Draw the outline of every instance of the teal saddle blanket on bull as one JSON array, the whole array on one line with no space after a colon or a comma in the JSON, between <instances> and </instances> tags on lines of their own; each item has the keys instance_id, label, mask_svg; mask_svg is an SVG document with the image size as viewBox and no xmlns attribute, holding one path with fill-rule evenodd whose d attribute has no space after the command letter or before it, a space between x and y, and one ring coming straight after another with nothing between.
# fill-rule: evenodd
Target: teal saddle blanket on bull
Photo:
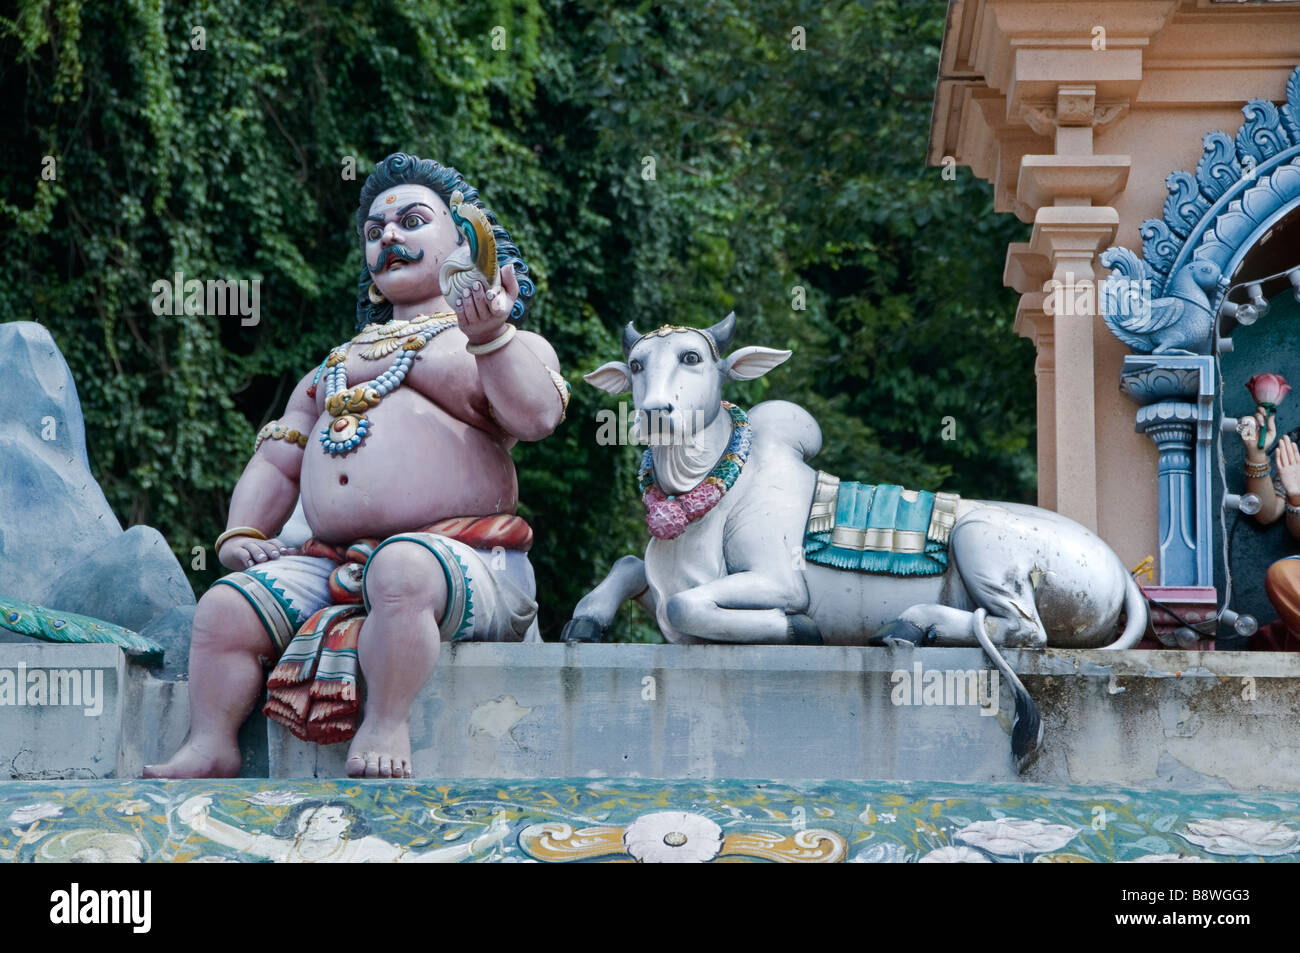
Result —
<instances>
[{"instance_id":1,"label":"teal saddle blanket on bull","mask_svg":"<svg viewBox=\"0 0 1300 953\"><path fill-rule=\"evenodd\" d=\"M907 490L897 485L845 482L819 471L804 543L805 558L814 563L840 569L904 576L938 575L947 569L949 538L956 517L957 494Z\"/></svg>"}]
</instances>

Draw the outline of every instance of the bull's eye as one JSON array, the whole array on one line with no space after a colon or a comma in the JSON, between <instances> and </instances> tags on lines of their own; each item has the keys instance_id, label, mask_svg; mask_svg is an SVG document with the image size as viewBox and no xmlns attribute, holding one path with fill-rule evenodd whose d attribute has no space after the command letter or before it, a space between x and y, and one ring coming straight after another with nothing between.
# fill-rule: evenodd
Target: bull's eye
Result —
<instances>
[{"instance_id":1,"label":"bull's eye","mask_svg":"<svg viewBox=\"0 0 1300 953\"><path fill-rule=\"evenodd\" d=\"M643 364L638 360L633 359L629 364L629 367L632 373L640 373L643 369Z\"/></svg>"},{"instance_id":2,"label":"bull's eye","mask_svg":"<svg viewBox=\"0 0 1300 953\"><path fill-rule=\"evenodd\" d=\"M694 351L686 351L681 356L681 362L688 365L696 365L700 363L701 359L699 354Z\"/></svg>"}]
</instances>

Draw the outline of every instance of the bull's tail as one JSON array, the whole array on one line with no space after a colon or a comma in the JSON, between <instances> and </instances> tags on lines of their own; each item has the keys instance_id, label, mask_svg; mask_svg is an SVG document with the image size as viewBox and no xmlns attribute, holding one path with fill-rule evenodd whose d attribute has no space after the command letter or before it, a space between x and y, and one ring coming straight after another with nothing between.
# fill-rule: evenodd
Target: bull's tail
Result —
<instances>
[{"instance_id":1,"label":"bull's tail","mask_svg":"<svg viewBox=\"0 0 1300 953\"><path fill-rule=\"evenodd\" d=\"M1150 610L1146 599L1134 578L1125 571L1127 584L1125 596L1125 609L1127 617L1125 628L1116 641L1102 648L1109 650L1129 649L1138 643L1147 632L1150 624Z\"/></svg>"},{"instance_id":2,"label":"bull's tail","mask_svg":"<svg viewBox=\"0 0 1300 953\"><path fill-rule=\"evenodd\" d=\"M1018 770L1022 772L1036 759L1043 736L1043 725L1036 705L1021 681L989 637L984 625L986 616L985 610L978 608L973 612L973 631L976 639L991 661L1001 674L1011 685L1015 701L1015 711L1012 729L1012 753L1016 760Z\"/></svg>"}]
</instances>

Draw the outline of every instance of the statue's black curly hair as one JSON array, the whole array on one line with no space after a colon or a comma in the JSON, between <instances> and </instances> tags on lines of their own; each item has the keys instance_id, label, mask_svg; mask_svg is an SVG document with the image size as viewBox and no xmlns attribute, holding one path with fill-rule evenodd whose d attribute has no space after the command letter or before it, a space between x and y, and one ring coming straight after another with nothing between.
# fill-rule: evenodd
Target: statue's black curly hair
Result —
<instances>
[{"instance_id":1,"label":"statue's black curly hair","mask_svg":"<svg viewBox=\"0 0 1300 953\"><path fill-rule=\"evenodd\" d=\"M523 320L536 290L527 265L506 229L498 224L495 214L480 201L478 190L469 185L458 171L430 159L422 159L406 153L395 153L378 163L362 187L356 219L357 230L362 243L363 259L357 294L356 326L358 330L368 324L386 322L392 318L392 306L387 301L377 306L370 301L369 290L372 280L364 255L364 228L371 205L378 195L398 185L411 184L428 187L449 204L453 192L460 191L466 201L482 209L492 226L497 248L497 258L500 265L512 264L519 286L519 293L508 320L517 323Z\"/></svg>"}]
</instances>

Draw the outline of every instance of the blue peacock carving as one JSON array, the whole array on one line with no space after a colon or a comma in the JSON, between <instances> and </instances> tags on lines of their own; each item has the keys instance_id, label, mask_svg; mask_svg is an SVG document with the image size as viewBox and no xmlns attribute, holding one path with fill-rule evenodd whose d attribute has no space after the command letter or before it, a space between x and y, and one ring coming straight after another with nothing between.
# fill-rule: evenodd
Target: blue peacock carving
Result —
<instances>
[{"instance_id":1,"label":"blue peacock carving","mask_svg":"<svg viewBox=\"0 0 1300 953\"><path fill-rule=\"evenodd\" d=\"M1105 323L1118 338L1139 353L1177 353L1208 354L1213 342L1214 316L1210 296L1217 293L1222 271L1212 262L1199 260L1183 265L1167 284L1165 296L1153 299L1145 292L1152 284L1144 262L1128 249L1118 247L1101 254L1102 266L1112 268L1111 276L1102 284L1101 306Z\"/></svg>"}]
</instances>

